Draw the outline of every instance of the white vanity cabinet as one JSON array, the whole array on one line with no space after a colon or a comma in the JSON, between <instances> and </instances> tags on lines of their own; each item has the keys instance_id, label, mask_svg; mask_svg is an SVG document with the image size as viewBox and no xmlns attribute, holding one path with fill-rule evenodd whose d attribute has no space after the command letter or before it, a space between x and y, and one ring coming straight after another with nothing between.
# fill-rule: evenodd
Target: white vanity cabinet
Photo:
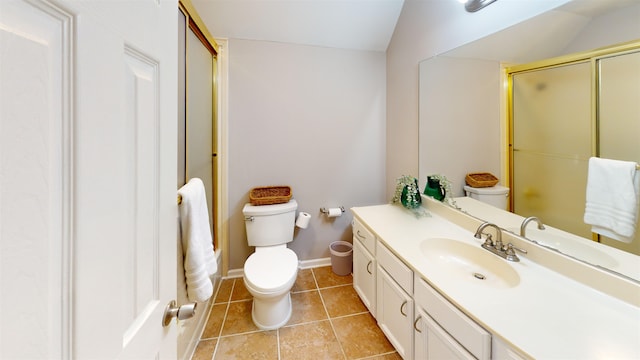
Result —
<instances>
[{"instance_id":1,"label":"white vanity cabinet","mask_svg":"<svg viewBox=\"0 0 640 360\"><path fill-rule=\"evenodd\" d=\"M417 313L414 323L416 349L417 359L468 359L491 360L491 334L477 324L458 309L422 279L416 277L415 284L415 298Z\"/></svg>"},{"instance_id":2,"label":"white vanity cabinet","mask_svg":"<svg viewBox=\"0 0 640 360\"><path fill-rule=\"evenodd\" d=\"M378 241L376 245L377 273L377 309L376 318L381 329L403 359L413 359L413 324L414 314L413 287L413 272L384 245Z\"/></svg>"},{"instance_id":3,"label":"white vanity cabinet","mask_svg":"<svg viewBox=\"0 0 640 360\"><path fill-rule=\"evenodd\" d=\"M376 270L375 247L376 239L372 232L354 218L352 225L353 225L353 286L356 291L365 305L374 317L376 316Z\"/></svg>"},{"instance_id":4,"label":"white vanity cabinet","mask_svg":"<svg viewBox=\"0 0 640 360\"><path fill-rule=\"evenodd\" d=\"M416 306L416 318L414 322L414 329L415 333L414 344L414 351L415 359L425 360L432 359L450 359L475 360L476 358L472 355L454 339L427 314L425 310L420 307Z\"/></svg>"},{"instance_id":5,"label":"white vanity cabinet","mask_svg":"<svg viewBox=\"0 0 640 360\"><path fill-rule=\"evenodd\" d=\"M360 297L377 321L379 326L403 359L430 360L451 359L506 360L519 360L526 359L497 338L492 339L492 335L457 308L417 274L395 254L362 223L355 218L352 223L354 244L353 261L353 286Z\"/></svg>"}]
</instances>

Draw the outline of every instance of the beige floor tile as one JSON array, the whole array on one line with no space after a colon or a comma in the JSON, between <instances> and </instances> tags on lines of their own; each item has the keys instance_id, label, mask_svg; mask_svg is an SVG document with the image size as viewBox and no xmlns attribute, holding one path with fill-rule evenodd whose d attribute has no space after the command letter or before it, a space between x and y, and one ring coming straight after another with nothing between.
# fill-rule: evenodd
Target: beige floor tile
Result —
<instances>
[{"instance_id":1,"label":"beige floor tile","mask_svg":"<svg viewBox=\"0 0 640 360\"><path fill-rule=\"evenodd\" d=\"M313 274L312 269L300 269L297 276L296 280L292 288L291 292L295 292L318 289L317 288Z\"/></svg>"},{"instance_id":2,"label":"beige floor tile","mask_svg":"<svg viewBox=\"0 0 640 360\"><path fill-rule=\"evenodd\" d=\"M319 288L351 284L353 283L353 279L351 274L344 276L340 276L334 273L333 272L331 266L326 267L321 267L312 269L317 282Z\"/></svg>"},{"instance_id":3,"label":"beige floor tile","mask_svg":"<svg viewBox=\"0 0 640 360\"><path fill-rule=\"evenodd\" d=\"M366 307L362 302L352 285L345 285L343 286L321 289L320 292L330 318L349 315L366 312L369 310Z\"/></svg>"},{"instance_id":4,"label":"beige floor tile","mask_svg":"<svg viewBox=\"0 0 640 360\"><path fill-rule=\"evenodd\" d=\"M194 360L212 360L217 340L213 339L214 340L203 340L199 342L193 355L191 359Z\"/></svg>"},{"instance_id":5,"label":"beige floor tile","mask_svg":"<svg viewBox=\"0 0 640 360\"><path fill-rule=\"evenodd\" d=\"M215 298L214 303L217 303L228 302L230 298L231 292L233 287L234 279L223 279L221 282Z\"/></svg>"},{"instance_id":6,"label":"beige floor tile","mask_svg":"<svg viewBox=\"0 0 640 360\"><path fill-rule=\"evenodd\" d=\"M244 279L240 278L236 278L234 286L233 291L231 295L231 301L247 300L252 299L252 296L247 289L244 282Z\"/></svg>"},{"instance_id":7,"label":"beige floor tile","mask_svg":"<svg viewBox=\"0 0 640 360\"><path fill-rule=\"evenodd\" d=\"M211 309L209 316L201 337L203 339L219 337L220 333L226 312L228 303L222 303L220 304L214 304Z\"/></svg>"},{"instance_id":8,"label":"beige floor tile","mask_svg":"<svg viewBox=\"0 0 640 360\"><path fill-rule=\"evenodd\" d=\"M369 358L366 359L368 360L402 360L402 358L398 353L394 351L394 352L388 354L380 355ZM419 360L421 359L416 359Z\"/></svg>"},{"instance_id":9,"label":"beige floor tile","mask_svg":"<svg viewBox=\"0 0 640 360\"><path fill-rule=\"evenodd\" d=\"M246 359L267 360L278 360L278 343L276 331L262 331L260 332L237 335L220 338L217 350L216 350L214 359L219 360L242 360Z\"/></svg>"},{"instance_id":10,"label":"beige floor tile","mask_svg":"<svg viewBox=\"0 0 640 360\"><path fill-rule=\"evenodd\" d=\"M223 325L222 336L250 332L259 330L252 321L251 310L252 312L252 300L246 301L231 302L227 311L227 316Z\"/></svg>"},{"instance_id":11,"label":"beige floor tile","mask_svg":"<svg viewBox=\"0 0 640 360\"><path fill-rule=\"evenodd\" d=\"M291 294L292 308L292 314L290 319L286 325L291 325L326 319L328 318L319 293L316 289L315 291L310 291Z\"/></svg>"},{"instance_id":12,"label":"beige floor tile","mask_svg":"<svg viewBox=\"0 0 640 360\"><path fill-rule=\"evenodd\" d=\"M374 318L368 313L338 318L330 320L333 324L338 340L339 340L348 359L355 359L393 352L395 350L378 327Z\"/></svg>"},{"instance_id":13,"label":"beige floor tile","mask_svg":"<svg viewBox=\"0 0 640 360\"><path fill-rule=\"evenodd\" d=\"M332 360L345 359L340 346L336 338L332 328L330 322L328 320L306 324L293 326L280 329L280 360L319 360L321 359Z\"/></svg>"}]
</instances>

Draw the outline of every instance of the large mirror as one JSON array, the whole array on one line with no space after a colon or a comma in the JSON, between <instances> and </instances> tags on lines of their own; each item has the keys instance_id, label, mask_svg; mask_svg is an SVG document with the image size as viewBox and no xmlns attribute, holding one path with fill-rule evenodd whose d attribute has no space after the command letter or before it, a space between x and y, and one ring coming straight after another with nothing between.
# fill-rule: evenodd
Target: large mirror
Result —
<instances>
[{"instance_id":1,"label":"large mirror","mask_svg":"<svg viewBox=\"0 0 640 360\"><path fill-rule=\"evenodd\" d=\"M490 36L421 62L420 69L420 181L425 184L427 175L443 172L454 184L454 196L463 196L464 175L469 172L488 171L504 179L509 178L508 127L507 117L508 101L503 97L506 80L501 69L512 65L530 63L640 39L640 27L636 24L640 11L640 0L584 0L570 2L563 6ZM615 242L595 243L586 232L568 229L557 232L552 247L566 254L594 265L609 269L640 282L640 257L630 248L621 247ZM462 205L462 210L481 219L497 222L486 208ZM576 209L584 208L584 195L571 198L563 195L559 198ZM518 232L514 223L499 224L505 229ZM589 95L591 88L591 77L585 83L585 92ZM579 137L588 137L584 142L591 143L591 132L587 131ZM610 127L620 133L620 125ZM639 129L640 125L632 124L630 129ZM443 156L440 149L451 152ZM451 147L451 139L459 141ZM523 217L532 214L523 210ZM592 65L587 62L587 73ZM587 152L594 150L587 145ZM535 228L529 231L534 236ZM587 103L587 113L591 109ZM568 172L574 175L579 172Z\"/></svg>"}]
</instances>

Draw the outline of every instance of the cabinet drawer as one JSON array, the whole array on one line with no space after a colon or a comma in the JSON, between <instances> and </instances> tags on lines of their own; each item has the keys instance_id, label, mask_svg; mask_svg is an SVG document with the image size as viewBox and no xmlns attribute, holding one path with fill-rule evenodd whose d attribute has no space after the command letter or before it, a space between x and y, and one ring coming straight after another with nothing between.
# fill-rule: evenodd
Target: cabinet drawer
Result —
<instances>
[{"instance_id":1,"label":"cabinet drawer","mask_svg":"<svg viewBox=\"0 0 640 360\"><path fill-rule=\"evenodd\" d=\"M363 224L358 221L354 219L352 224L353 226L353 237L362 243L365 247L371 254L375 255L375 247L376 239L372 232L366 228Z\"/></svg>"},{"instance_id":2,"label":"cabinet drawer","mask_svg":"<svg viewBox=\"0 0 640 360\"><path fill-rule=\"evenodd\" d=\"M464 314L422 279L416 279L415 290L415 303L422 308L448 333L459 342L462 346L479 360L489 360L491 356L491 335L485 330Z\"/></svg>"},{"instance_id":3,"label":"cabinet drawer","mask_svg":"<svg viewBox=\"0 0 640 360\"><path fill-rule=\"evenodd\" d=\"M376 242L376 258L379 265L383 267L402 289L410 295L413 295L413 271L408 267L385 246L381 242Z\"/></svg>"}]
</instances>

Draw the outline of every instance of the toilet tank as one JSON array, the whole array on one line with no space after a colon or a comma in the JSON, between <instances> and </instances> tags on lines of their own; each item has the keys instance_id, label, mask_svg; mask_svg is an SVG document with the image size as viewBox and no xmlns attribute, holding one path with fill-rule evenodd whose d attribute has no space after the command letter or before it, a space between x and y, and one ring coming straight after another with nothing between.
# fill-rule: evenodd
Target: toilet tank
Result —
<instances>
[{"instance_id":1,"label":"toilet tank","mask_svg":"<svg viewBox=\"0 0 640 360\"><path fill-rule=\"evenodd\" d=\"M473 198L477 200L491 205L504 210L507 210L507 203L509 192L509 188L497 185L492 187L476 188L466 185L465 184L464 189L467 196Z\"/></svg>"},{"instance_id":2,"label":"toilet tank","mask_svg":"<svg viewBox=\"0 0 640 360\"><path fill-rule=\"evenodd\" d=\"M293 199L286 203L270 205L257 205L245 204L243 209L248 245L253 246L270 246L290 243L293 239L295 220L295 215L297 207L297 202Z\"/></svg>"}]
</instances>

